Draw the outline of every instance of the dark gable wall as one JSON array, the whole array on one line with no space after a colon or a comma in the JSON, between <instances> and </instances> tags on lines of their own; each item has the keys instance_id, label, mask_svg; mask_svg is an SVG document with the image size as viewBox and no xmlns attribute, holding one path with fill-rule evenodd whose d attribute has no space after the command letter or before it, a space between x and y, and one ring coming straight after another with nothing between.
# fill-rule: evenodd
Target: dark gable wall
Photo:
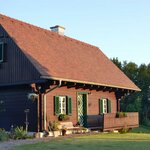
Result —
<instances>
[{"instance_id":1,"label":"dark gable wall","mask_svg":"<svg viewBox=\"0 0 150 150\"><path fill-rule=\"evenodd\" d=\"M26 57L23 53L18 47L15 43L15 39L12 40L5 31L2 27L1 25L0 28L0 41L1 41L5 42L5 46L4 51L5 51L4 62L2 63L0 63L0 86L7 85L17 84L30 83L39 79L40 75L33 65L31 63Z\"/></svg>"},{"instance_id":2,"label":"dark gable wall","mask_svg":"<svg viewBox=\"0 0 150 150\"><path fill-rule=\"evenodd\" d=\"M29 119L29 130L31 131L35 131L37 127L37 106L36 102L32 103L34 102L29 101L27 97L28 93L32 92L32 88L28 85L31 83L38 82L39 80L40 75L38 72L15 43L15 39L12 40L5 31L0 24L0 41L5 43L4 56L4 62L0 64L0 101L3 101L5 110L4 112L0 112L0 128L4 128L9 131L11 125L18 126L25 126L25 115L24 110L28 108L29 110L30 108Z\"/></svg>"},{"instance_id":3,"label":"dark gable wall","mask_svg":"<svg viewBox=\"0 0 150 150\"><path fill-rule=\"evenodd\" d=\"M28 94L31 90L29 86L20 86L16 87L9 87L9 89L7 88L0 88L0 101L3 101L3 108L6 110L2 112L0 112L0 128L4 128L8 131L10 131L10 128L12 124L14 127L19 126L24 126L25 128L25 116L26 118L24 111L25 109L29 109L30 111L28 115L29 123L29 131L36 131L37 127L37 103L27 99L27 96Z\"/></svg>"}]
</instances>

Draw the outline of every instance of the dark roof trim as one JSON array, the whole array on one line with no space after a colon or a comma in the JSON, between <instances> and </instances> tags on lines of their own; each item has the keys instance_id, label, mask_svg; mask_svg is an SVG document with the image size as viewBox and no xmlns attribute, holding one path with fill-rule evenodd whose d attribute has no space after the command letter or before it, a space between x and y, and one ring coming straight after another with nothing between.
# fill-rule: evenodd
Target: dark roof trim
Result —
<instances>
[{"instance_id":1,"label":"dark roof trim","mask_svg":"<svg viewBox=\"0 0 150 150\"><path fill-rule=\"evenodd\" d=\"M0 87L11 86L24 85L30 84L29 85L33 83L42 83L46 81L43 79L40 80L34 80L21 82L9 83L4 84L0 84Z\"/></svg>"}]
</instances>

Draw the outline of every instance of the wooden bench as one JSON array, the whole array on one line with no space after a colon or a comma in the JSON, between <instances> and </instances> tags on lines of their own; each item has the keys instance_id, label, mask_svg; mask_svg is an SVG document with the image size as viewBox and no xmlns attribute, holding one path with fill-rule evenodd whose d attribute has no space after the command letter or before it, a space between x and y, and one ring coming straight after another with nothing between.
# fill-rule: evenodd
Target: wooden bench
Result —
<instances>
[{"instance_id":1,"label":"wooden bench","mask_svg":"<svg viewBox=\"0 0 150 150\"><path fill-rule=\"evenodd\" d=\"M73 126L73 123L71 122L60 122L59 130L60 129L61 130L66 129L67 131L67 133L66 134L79 133L85 128L78 126L77 127Z\"/></svg>"},{"instance_id":2,"label":"wooden bench","mask_svg":"<svg viewBox=\"0 0 150 150\"><path fill-rule=\"evenodd\" d=\"M102 130L103 128L103 115L87 115L87 128L91 130Z\"/></svg>"}]
</instances>

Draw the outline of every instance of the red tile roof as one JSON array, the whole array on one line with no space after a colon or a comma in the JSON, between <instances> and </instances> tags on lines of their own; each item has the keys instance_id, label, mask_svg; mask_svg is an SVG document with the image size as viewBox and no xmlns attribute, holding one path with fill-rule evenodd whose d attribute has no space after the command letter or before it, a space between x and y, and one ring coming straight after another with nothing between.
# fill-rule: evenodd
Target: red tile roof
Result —
<instances>
[{"instance_id":1,"label":"red tile roof","mask_svg":"<svg viewBox=\"0 0 150 150\"><path fill-rule=\"evenodd\" d=\"M16 43L41 74L41 77L45 78L62 79L66 81L71 81L98 85L102 85L112 87L116 87L126 89L136 90L139 91L140 89L121 71L107 58L99 48L83 42L70 38L66 36L62 36L49 30L43 29L39 27L2 15L0 15L0 23L10 36Z\"/></svg>"}]
</instances>

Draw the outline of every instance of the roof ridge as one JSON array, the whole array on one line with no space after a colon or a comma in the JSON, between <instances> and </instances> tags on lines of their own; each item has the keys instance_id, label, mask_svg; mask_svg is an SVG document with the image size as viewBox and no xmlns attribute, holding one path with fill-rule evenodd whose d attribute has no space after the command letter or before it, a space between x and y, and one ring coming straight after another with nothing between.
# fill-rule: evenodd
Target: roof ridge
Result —
<instances>
[{"instance_id":1,"label":"roof ridge","mask_svg":"<svg viewBox=\"0 0 150 150\"><path fill-rule=\"evenodd\" d=\"M80 44L82 43L84 45L98 48L99 50L99 47L93 45L85 42L71 37L64 35L63 36L58 34L59 33L56 33L52 31L41 27L33 24L27 23L29 22L22 21L18 19L13 18L0 13L0 17L2 17L4 19L8 19L15 22L19 23L23 25L24 24L25 25L29 25L27 26L33 27L39 30L39 29L44 31L49 32L52 34L56 36L61 37L65 39L66 38L71 41L74 42L76 42Z\"/></svg>"}]
</instances>

